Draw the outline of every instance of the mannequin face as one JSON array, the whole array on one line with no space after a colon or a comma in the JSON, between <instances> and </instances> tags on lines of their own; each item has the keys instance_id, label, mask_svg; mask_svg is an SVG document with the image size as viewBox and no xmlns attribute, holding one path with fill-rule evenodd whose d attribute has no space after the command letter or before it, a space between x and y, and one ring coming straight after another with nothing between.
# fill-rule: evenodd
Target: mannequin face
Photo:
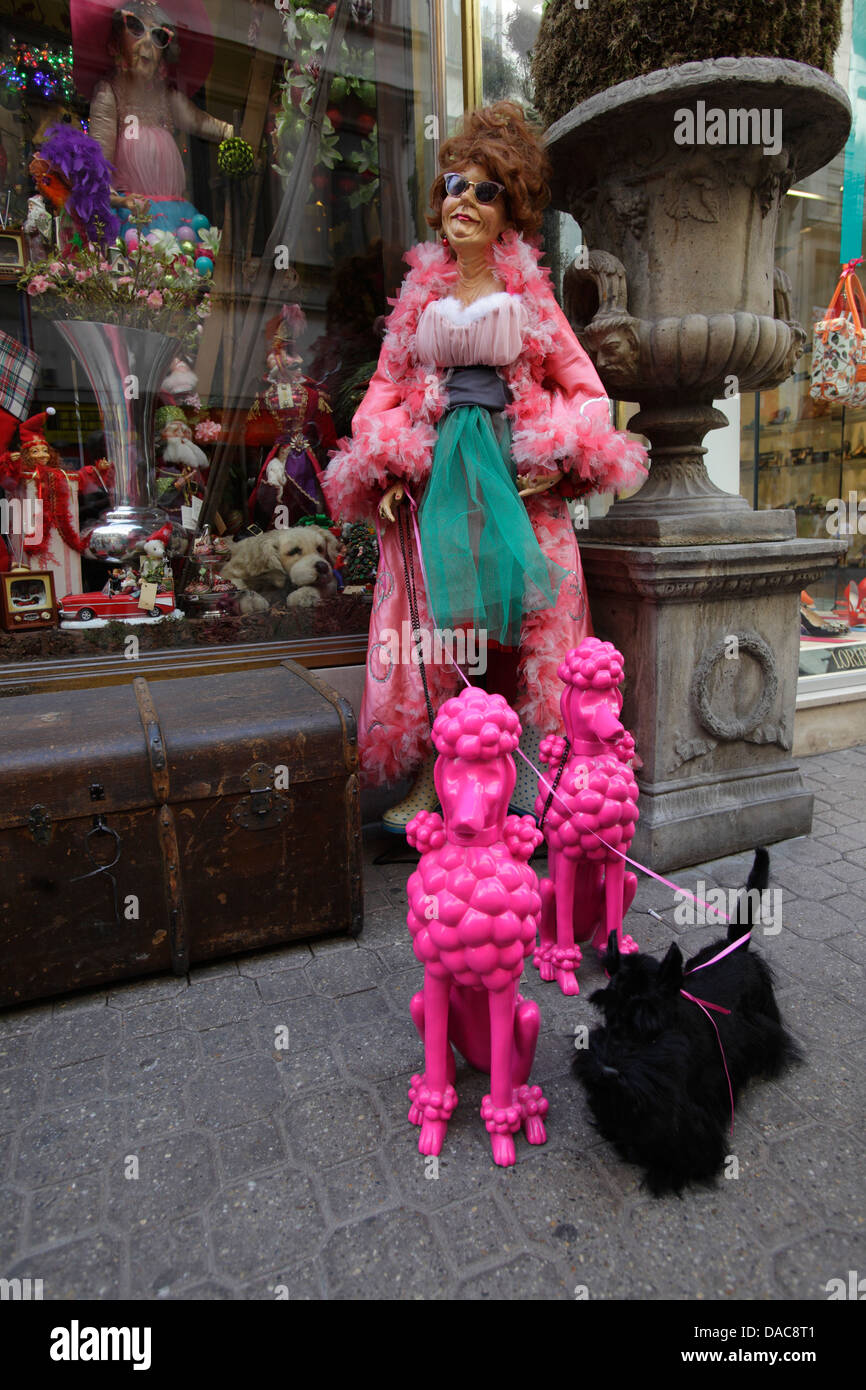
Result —
<instances>
[{"instance_id":1,"label":"mannequin face","mask_svg":"<svg viewBox=\"0 0 866 1390\"><path fill-rule=\"evenodd\" d=\"M157 46L152 36L154 27L146 19L137 24L137 16L132 16L132 29L125 24L121 33L118 60L122 69L146 80L151 80L160 69L165 48ZM162 32L161 26L155 27ZM135 32L143 28L143 32Z\"/></svg>"},{"instance_id":2,"label":"mannequin face","mask_svg":"<svg viewBox=\"0 0 866 1390\"><path fill-rule=\"evenodd\" d=\"M475 199L475 189L470 187L457 197L446 196L442 205L442 230L456 254L466 251L481 251L495 241L508 224L504 194L500 194L493 203L481 204ZM473 164L452 170L462 174L473 183L484 181L493 177L484 166Z\"/></svg>"}]
</instances>

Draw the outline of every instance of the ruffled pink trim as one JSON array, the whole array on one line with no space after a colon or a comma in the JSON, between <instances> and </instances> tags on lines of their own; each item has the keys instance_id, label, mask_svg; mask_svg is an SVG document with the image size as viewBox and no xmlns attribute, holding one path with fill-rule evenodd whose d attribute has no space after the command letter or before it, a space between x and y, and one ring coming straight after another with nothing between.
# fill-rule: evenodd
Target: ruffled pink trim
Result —
<instances>
[{"instance_id":1,"label":"ruffled pink trim","mask_svg":"<svg viewBox=\"0 0 866 1390\"><path fill-rule=\"evenodd\" d=\"M568 403L558 394L551 395L539 391L531 423L514 430L512 437L512 454L520 472L534 479L556 469L580 479L596 491L618 491L634 486L646 476L646 451L640 443L625 433L612 430L609 425L607 400L587 403L583 414L575 403Z\"/></svg>"},{"instance_id":2,"label":"ruffled pink trim","mask_svg":"<svg viewBox=\"0 0 866 1390\"><path fill-rule=\"evenodd\" d=\"M429 472L437 431L424 421L412 425L405 410L398 407L357 421L353 438L340 441L324 476L324 491L332 514L348 521L365 519L374 516L382 494L397 478L416 483L425 480Z\"/></svg>"}]
</instances>

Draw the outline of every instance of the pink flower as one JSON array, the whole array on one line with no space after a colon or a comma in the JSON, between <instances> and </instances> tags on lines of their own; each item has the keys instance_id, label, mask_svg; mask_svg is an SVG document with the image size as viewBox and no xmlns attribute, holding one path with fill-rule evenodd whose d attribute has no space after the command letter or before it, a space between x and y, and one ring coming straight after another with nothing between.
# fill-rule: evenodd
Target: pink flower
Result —
<instances>
[{"instance_id":1,"label":"pink flower","mask_svg":"<svg viewBox=\"0 0 866 1390\"><path fill-rule=\"evenodd\" d=\"M77 282L83 282L92 277L94 271L86 268L75 272L75 278Z\"/></svg>"},{"instance_id":2,"label":"pink flower","mask_svg":"<svg viewBox=\"0 0 866 1390\"><path fill-rule=\"evenodd\" d=\"M27 288L28 294L32 296L42 293L50 287L50 281L45 275L39 275L33 277Z\"/></svg>"},{"instance_id":3,"label":"pink flower","mask_svg":"<svg viewBox=\"0 0 866 1390\"><path fill-rule=\"evenodd\" d=\"M123 276L118 278L117 285L125 285L132 284L133 280L131 276Z\"/></svg>"},{"instance_id":4,"label":"pink flower","mask_svg":"<svg viewBox=\"0 0 866 1390\"><path fill-rule=\"evenodd\" d=\"M62 275L65 272L66 268L62 262L54 261L49 264L49 271L51 275L58 276Z\"/></svg>"},{"instance_id":5,"label":"pink flower","mask_svg":"<svg viewBox=\"0 0 866 1390\"><path fill-rule=\"evenodd\" d=\"M147 302L151 307L156 308L162 307L164 302L162 294L157 290L153 290L147 297Z\"/></svg>"},{"instance_id":6,"label":"pink flower","mask_svg":"<svg viewBox=\"0 0 866 1390\"><path fill-rule=\"evenodd\" d=\"M200 443L211 442L219 438L221 431L221 427L218 422L210 420L203 420L195 427L195 440Z\"/></svg>"}]
</instances>

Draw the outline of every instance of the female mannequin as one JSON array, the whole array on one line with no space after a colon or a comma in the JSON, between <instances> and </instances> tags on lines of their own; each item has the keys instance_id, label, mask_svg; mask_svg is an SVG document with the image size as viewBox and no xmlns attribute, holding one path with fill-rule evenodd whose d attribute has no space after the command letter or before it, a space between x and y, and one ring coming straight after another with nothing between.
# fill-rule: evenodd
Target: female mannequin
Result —
<instances>
[{"instance_id":1,"label":"female mannequin","mask_svg":"<svg viewBox=\"0 0 866 1390\"><path fill-rule=\"evenodd\" d=\"M421 627L481 629L488 651L487 689L505 695L534 739L559 729L557 666L567 650L591 633L575 537L565 498L632 486L642 477L644 452L637 442L610 429L608 402L597 375L558 306L528 238L538 230L547 199L547 157L519 107L504 101L467 115L462 133L445 142L440 152L441 173L432 188L430 224L442 235L439 245L417 245L406 257L411 267L391 317L376 373L324 480L332 513L348 520L379 513L380 564L371 622L365 693L359 730L362 767L368 780L388 781L404 774L429 754L429 725L420 668L407 651L396 657L393 637L411 619L406 580L414 576ZM425 666L432 708L463 686L448 662ZM395 830L427 801L418 787L405 805L386 813L386 825ZM423 575L411 524L399 523L397 508L406 508L407 484L418 518L425 569ZM518 789L514 801L525 809L531 788Z\"/></svg>"}]
</instances>

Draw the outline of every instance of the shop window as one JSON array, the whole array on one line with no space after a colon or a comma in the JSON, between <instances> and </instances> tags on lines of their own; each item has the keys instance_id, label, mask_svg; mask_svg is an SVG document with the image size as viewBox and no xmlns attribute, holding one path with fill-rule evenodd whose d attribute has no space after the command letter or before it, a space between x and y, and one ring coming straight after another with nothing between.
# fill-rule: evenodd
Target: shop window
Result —
<instances>
[{"instance_id":1,"label":"shop window","mask_svg":"<svg viewBox=\"0 0 866 1390\"><path fill-rule=\"evenodd\" d=\"M372 521L343 535L319 488L329 450L345 432L377 361L384 317L404 275L403 251L429 234L424 219L448 81L460 74L459 45L434 81L446 14L422 0L281 0L280 5L234 0L162 0L161 5L84 0L31 8L0 2L0 325L4 375L21 370L19 393L5 394L1 501L39 504L41 536L4 524L0 564L52 572L63 627L0 637L0 667L57 656L86 659L121 657L130 632L143 653L276 643L302 654L312 643L316 661L360 659L366 638L376 557ZM295 575L280 548L270 585L251 561L234 590L217 576L237 555L238 540L297 527L324 537L325 581ZM108 195L119 225L88 259L93 207L71 194L76 139L112 165ZM126 331L165 334L169 357L152 364L158 398L150 415L140 409L137 373L143 350ZM124 545L106 544L105 512L119 505L112 488L155 522ZM145 590L140 624L111 621L146 582L175 595L174 617L148 620ZM123 381L93 383L95 355L123 370ZM86 337L74 326L85 320L115 331ZM97 606L104 617L79 618Z\"/></svg>"}]
</instances>

